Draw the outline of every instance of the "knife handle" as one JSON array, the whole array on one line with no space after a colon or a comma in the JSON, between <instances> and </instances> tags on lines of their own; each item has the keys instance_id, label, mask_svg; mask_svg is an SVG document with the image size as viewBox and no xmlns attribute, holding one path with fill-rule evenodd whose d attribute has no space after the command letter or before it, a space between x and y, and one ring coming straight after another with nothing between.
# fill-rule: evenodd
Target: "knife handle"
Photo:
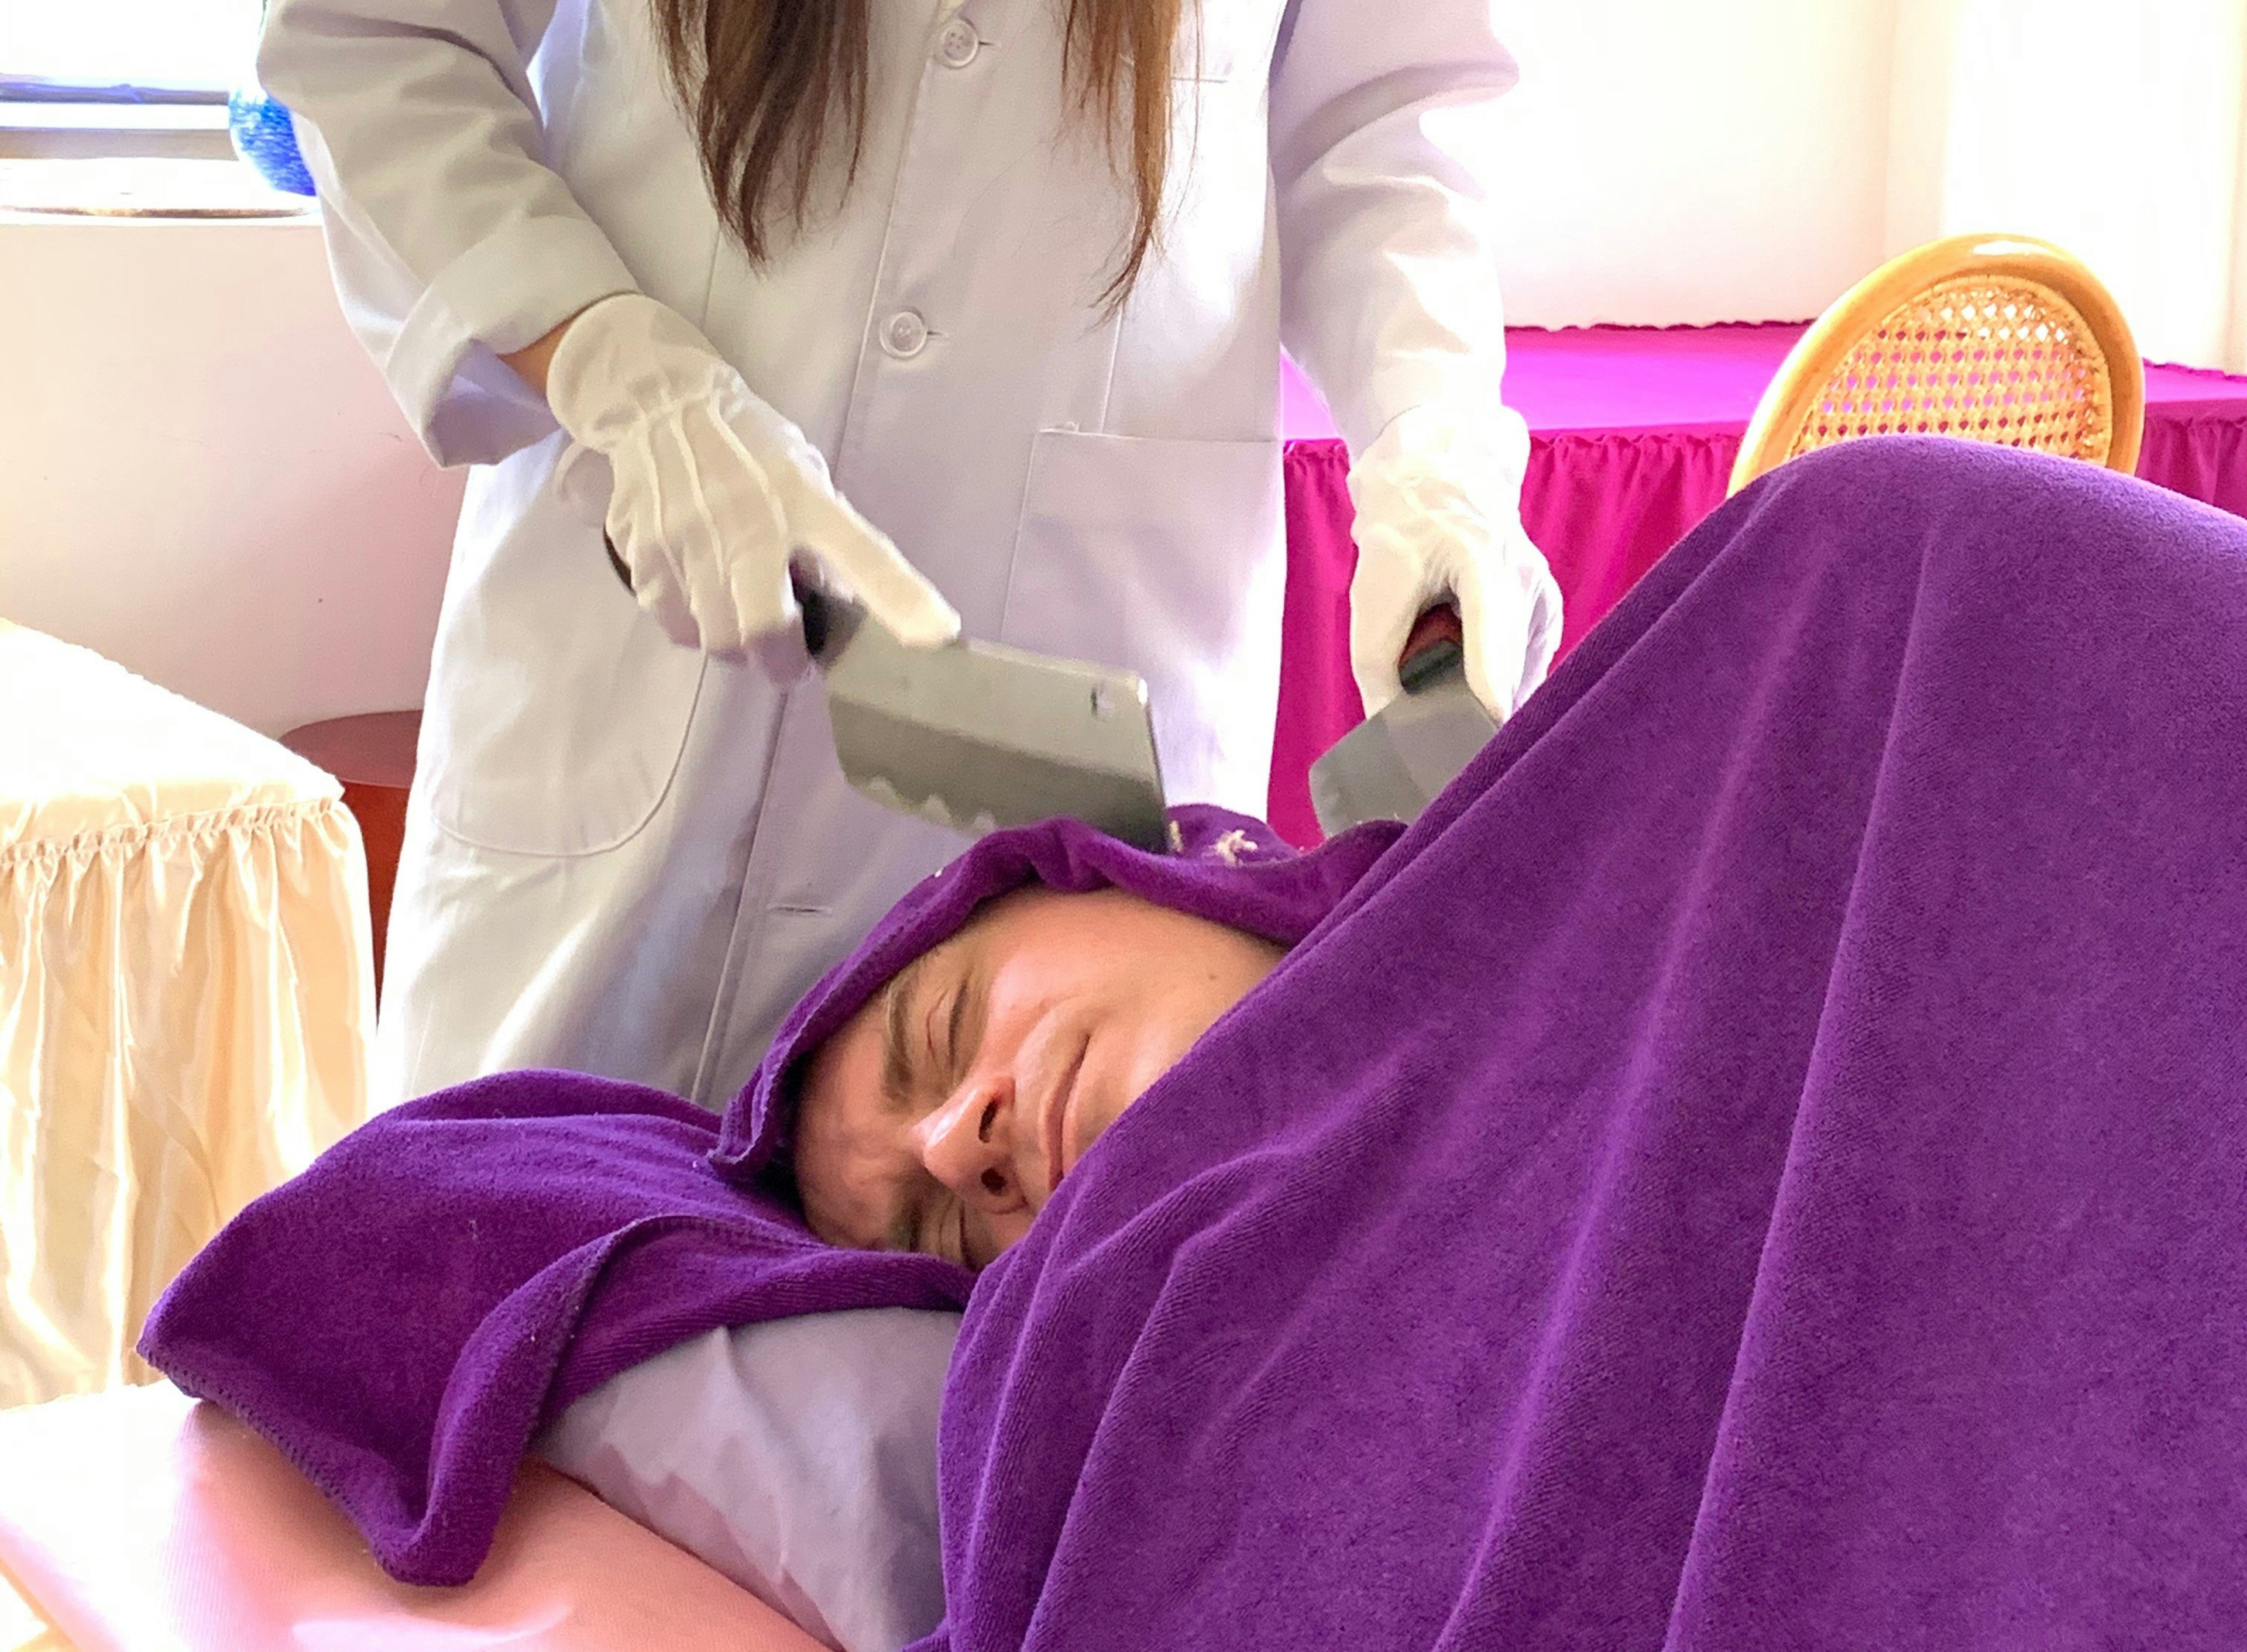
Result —
<instances>
[{"instance_id":1,"label":"knife handle","mask_svg":"<svg viewBox=\"0 0 2247 1652\"><path fill-rule=\"evenodd\" d=\"M801 611L807 652L815 659L820 657L833 628L833 618L830 603L824 595L806 583L791 570L790 578L793 592ZM604 549L611 566L627 590L634 590L630 571L615 549L611 537L605 531L603 536Z\"/></svg>"},{"instance_id":2,"label":"knife handle","mask_svg":"<svg viewBox=\"0 0 2247 1652\"><path fill-rule=\"evenodd\" d=\"M1399 659L1399 683L1407 693L1417 692L1430 678L1447 668L1463 655L1464 640L1463 625L1456 606L1448 602L1424 611L1412 627Z\"/></svg>"},{"instance_id":3,"label":"knife handle","mask_svg":"<svg viewBox=\"0 0 2247 1652\"><path fill-rule=\"evenodd\" d=\"M791 571L791 586L801 612L804 640L807 652L815 661L821 659L834 629L831 606L827 597Z\"/></svg>"}]
</instances>

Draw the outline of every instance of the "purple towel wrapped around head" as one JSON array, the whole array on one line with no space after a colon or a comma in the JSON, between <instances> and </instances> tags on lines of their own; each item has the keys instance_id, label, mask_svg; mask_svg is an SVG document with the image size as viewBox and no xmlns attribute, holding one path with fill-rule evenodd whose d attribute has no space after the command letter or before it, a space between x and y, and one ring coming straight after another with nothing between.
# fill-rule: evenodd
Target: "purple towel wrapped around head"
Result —
<instances>
[{"instance_id":1,"label":"purple towel wrapped around head","mask_svg":"<svg viewBox=\"0 0 2247 1652\"><path fill-rule=\"evenodd\" d=\"M1070 894L1112 888L1292 947L1310 933L1403 830L1394 823L1371 823L1300 854L1263 823L1205 804L1171 809L1170 853L1147 854L1070 820L994 833L907 894L850 957L827 973L784 1021L754 1079L728 1110L713 1163L724 1175L747 1182L784 1158L793 1123L794 1085L801 1077L800 1063L907 965L959 931L985 903L1034 883Z\"/></svg>"},{"instance_id":2,"label":"purple towel wrapped around head","mask_svg":"<svg viewBox=\"0 0 2247 1652\"><path fill-rule=\"evenodd\" d=\"M315 1472L400 1575L462 1576L487 1543L506 1473L538 1416L625 1362L704 1326L855 1301L959 1300L966 1278L932 1260L823 1251L778 1198L800 1059L903 964L1020 884L1123 887L1299 945L1077 1161L1027 1236L975 1282L946 1394L940 1471L947 1621L924 1649L1363 1647L1772 1652L1808 1647L2237 1648L2247 1614L2247 527L2093 467L1942 440L1871 440L1809 455L1745 490L1670 554L1407 834L1357 834L1300 860L1242 824L1192 816L1193 857L1147 857L1062 826L999 836L921 887L801 1005L720 1130L645 1091L549 1075L490 1080L380 1120L229 1228L158 1309L145 1345L160 1367L238 1410Z\"/></svg>"}]
</instances>

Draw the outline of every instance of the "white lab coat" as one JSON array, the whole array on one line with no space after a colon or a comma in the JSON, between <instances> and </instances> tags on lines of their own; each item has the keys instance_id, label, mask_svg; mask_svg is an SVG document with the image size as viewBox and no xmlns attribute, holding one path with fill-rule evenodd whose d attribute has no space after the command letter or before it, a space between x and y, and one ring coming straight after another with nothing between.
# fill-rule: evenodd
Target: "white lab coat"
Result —
<instances>
[{"instance_id":1,"label":"white lab coat","mask_svg":"<svg viewBox=\"0 0 2247 1652\"><path fill-rule=\"evenodd\" d=\"M638 0L279 0L263 34L260 77L298 117L346 314L436 458L473 464L442 610L390 932L379 1049L385 1089L404 1096L509 1067L558 1066L635 1079L719 1105L745 1080L782 1014L905 888L959 850L960 840L864 802L838 775L816 677L785 689L668 642L614 577L598 536L551 485L566 438L501 360L600 295L636 286L687 316L829 458L837 485L956 604L968 635L1136 667L1150 681L1169 795L1261 812L1273 741L1284 568L1276 390L1282 339L1327 395L1354 452L1408 406L1493 396L1504 345L1481 190L1488 104L1514 77L1482 0L1210 0L1178 58L1176 157L1163 241L1118 317L1096 304L1131 221L1107 157L1062 104L1061 0L872 0L869 131L848 200L762 270L721 230Z\"/></svg>"}]
</instances>

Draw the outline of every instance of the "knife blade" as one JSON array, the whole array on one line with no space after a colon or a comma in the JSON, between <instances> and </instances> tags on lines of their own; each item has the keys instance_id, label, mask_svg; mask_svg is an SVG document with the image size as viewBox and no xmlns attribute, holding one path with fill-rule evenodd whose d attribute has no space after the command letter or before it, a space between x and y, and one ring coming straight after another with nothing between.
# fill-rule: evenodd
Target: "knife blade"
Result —
<instances>
[{"instance_id":1,"label":"knife blade","mask_svg":"<svg viewBox=\"0 0 2247 1652\"><path fill-rule=\"evenodd\" d=\"M934 648L907 646L850 598L817 587L798 575L793 577L808 652L822 677L839 766L851 786L886 807L971 836L1055 817L1076 818L1144 850L1166 849L1169 826L1147 685L1137 672L962 638ZM611 563L629 588L630 572L604 536Z\"/></svg>"},{"instance_id":2,"label":"knife blade","mask_svg":"<svg viewBox=\"0 0 2247 1652\"><path fill-rule=\"evenodd\" d=\"M1309 779L1314 810L1322 830L1329 836L1372 819L1412 822L1487 743L1498 726L1467 686L1456 618L1446 609L1422 617L1399 670L1404 691L1380 713L1360 724L1312 764ZM1450 623L1431 625L1438 616Z\"/></svg>"}]
</instances>

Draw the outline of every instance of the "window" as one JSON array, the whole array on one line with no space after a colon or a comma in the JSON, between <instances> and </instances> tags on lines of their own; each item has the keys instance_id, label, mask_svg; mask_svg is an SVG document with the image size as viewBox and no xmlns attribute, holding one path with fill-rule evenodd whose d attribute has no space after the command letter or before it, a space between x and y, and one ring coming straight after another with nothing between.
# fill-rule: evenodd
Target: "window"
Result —
<instances>
[{"instance_id":1,"label":"window","mask_svg":"<svg viewBox=\"0 0 2247 1652\"><path fill-rule=\"evenodd\" d=\"M248 77L263 0L0 0L0 100L13 103L154 103L216 101Z\"/></svg>"}]
</instances>

